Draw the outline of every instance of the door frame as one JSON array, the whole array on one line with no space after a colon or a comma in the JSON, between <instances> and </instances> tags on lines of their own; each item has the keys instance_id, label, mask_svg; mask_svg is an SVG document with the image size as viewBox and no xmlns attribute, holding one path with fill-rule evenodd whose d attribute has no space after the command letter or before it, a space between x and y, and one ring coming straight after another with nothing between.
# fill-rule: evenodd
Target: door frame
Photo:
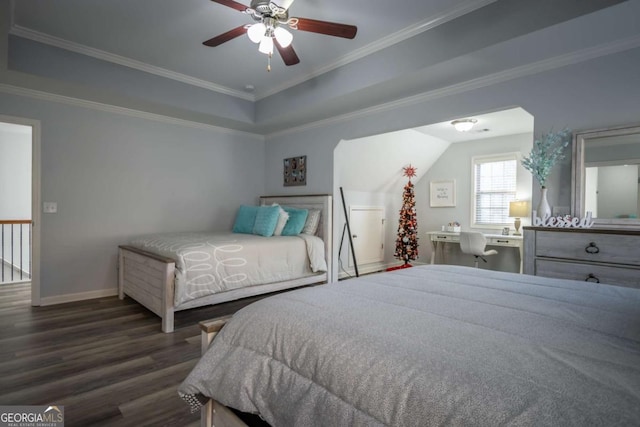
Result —
<instances>
[{"instance_id":1,"label":"door frame","mask_svg":"<svg viewBox=\"0 0 640 427\"><path fill-rule=\"evenodd\" d=\"M41 203L41 126L40 120L3 115L0 114L0 122L32 127L32 162L31 166L32 178L32 192L31 196L32 206L32 243L31 254L32 258L31 273L31 306L40 306L40 245L41 213L40 209Z\"/></svg>"}]
</instances>

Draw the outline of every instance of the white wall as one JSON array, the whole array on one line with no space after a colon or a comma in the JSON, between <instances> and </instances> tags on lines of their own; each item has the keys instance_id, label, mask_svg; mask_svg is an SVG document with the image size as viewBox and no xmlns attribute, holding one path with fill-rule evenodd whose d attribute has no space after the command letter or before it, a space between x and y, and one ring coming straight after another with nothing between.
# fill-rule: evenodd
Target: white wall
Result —
<instances>
[{"instance_id":1,"label":"white wall","mask_svg":"<svg viewBox=\"0 0 640 427\"><path fill-rule=\"evenodd\" d=\"M477 140L452 144L436 163L416 185L416 193L423 195L424 204L418 206L418 222L423 225L422 232L441 230L442 225L455 221L460 223L463 231L470 230L472 210L472 157L516 152L521 156L530 153L534 134L529 133ZM436 181L455 178L456 184L456 207L444 208L431 208L429 202L430 181ZM519 255L516 249L508 248L499 248L500 256L490 258L488 268L519 272ZM473 258L462 254L457 245L446 245L445 251L437 254L436 262L445 262L450 264L473 265ZM517 172L517 190L516 199L531 201L532 176L519 164ZM420 261L429 262L432 249L425 236L420 255ZM500 234L502 226L492 228L472 229L476 231ZM530 218L522 218L523 226L530 225Z\"/></svg>"},{"instance_id":2,"label":"white wall","mask_svg":"<svg viewBox=\"0 0 640 427\"><path fill-rule=\"evenodd\" d=\"M385 268L399 263L394 256L399 214L402 203L403 188L407 181L407 177L403 176L403 168L410 164L417 168L417 177L412 180L416 182L437 160L450 144L447 142L411 129L407 129L358 139L341 141L334 151L335 188L343 187L347 204L363 206L385 206L385 222L384 261L376 268ZM345 219L341 203L338 210L334 210L334 222L341 230ZM348 241L344 240L341 259L343 266L347 266L347 250ZM423 226L418 222L419 231Z\"/></svg>"},{"instance_id":3,"label":"white wall","mask_svg":"<svg viewBox=\"0 0 640 427\"><path fill-rule=\"evenodd\" d=\"M31 127L2 123L0 127L0 219L7 220L31 220L31 164L32 150ZM29 261L29 225L0 225L3 229L4 243L0 256L5 262L15 265L26 273L30 272ZM13 243L11 237L13 232Z\"/></svg>"},{"instance_id":4,"label":"white wall","mask_svg":"<svg viewBox=\"0 0 640 427\"><path fill-rule=\"evenodd\" d=\"M31 132L24 129L31 129L24 126L4 124L0 129L0 219L31 219Z\"/></svg>"},{"instance_id":5,"label":"white wall","mask_svg":"<svg viewBox=\"0 0 640 427\"><path fill-rule=\"evenodd\" d=\"M344 194L347 211L353 206L383 207L385 211L385 220L384 231L385 235L384 248L384 259L382 263L371 265L363 265L356 257L360 273L375 271L385 268L393 259L393 249L390 245L390 236L395 235L392 218L394 213L399 207L399 203L394 200L394 194L377 192L373 192L353 191L344 189ZM339 233L339 239L338 243L343 240L339 259L340 263L339 267L342 274L346 273L353 276L355 269L349 267L350 257L350 252L348 236L346 231L344 231L344 240L342 237L345 224L344 210L338 192L338 197L337 204L334 205L334 226Z\"/></svg>"},{"instance_id":6,"label":"white wall","mask_svg":"<svg viewBox=\"0 0 640 427\"><path fill-rule=\"evenodd\" d=\"M470 230L472 221L472 157L500 154L517 153L520 158L530 152L533 140L533 133L520 134L456 143L451 145L429 171L422 178L416 185L416 191L422 191L429 195L429 182L452 179L456 180L456 207L430 207L428 200L421 210L425 217L424 223L431 231L440 230L441 226L451 222L456 221L460 223L463 231ZM519 162L517 172L517 187L516 199L521 200L531 200L532 176ZM494 233L501 231L502 226L497 226L473 230ZM530 218L523 218L523 225L530 225Z\"/></svg>"},{"instance_id":7,"label":"white wall","mask_svg":"<svg viewBox=\"0 0 640 427\"><path fill-rule=\"evenodd\" d=\"M255 203L264 190L264 144L263 139L244 134L194 128L18 96L3 94L0 98L0 114L40 120L42 137L41 200L58 203L58 214L42 214L41 235L41 296L46 304L46 298L75 294L89 296L115 292L116 284L117 247L140 234L168 231L230 230L238 205L245 203Z\"/></svg>"}]
</instances>

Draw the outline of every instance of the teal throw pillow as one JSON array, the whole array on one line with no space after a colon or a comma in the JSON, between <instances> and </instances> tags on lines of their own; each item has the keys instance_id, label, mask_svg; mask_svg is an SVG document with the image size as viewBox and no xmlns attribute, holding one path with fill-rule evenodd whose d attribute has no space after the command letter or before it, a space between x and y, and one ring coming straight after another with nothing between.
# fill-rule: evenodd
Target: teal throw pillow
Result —
<instances>
[{"instance_id":1,"label":"teal throw pillow","mask_svg":"<svg viewBox=\"0 0 640 427\"><path fill-rule=\"evenodd\" d=\"M277 225L280 213L280 206L260 206L257 212L253 229L253 234L269 237L272 236Z\"/></svg>"},{"instance_id":2,"label":"teal throw pillow","mask_svg":"<svg viewBox=\"0 0 640 427\"><path fill-rule=\"evenodd\" d=\"M254 225L258 211L258 206L253 206L241 205L237 213L234 225L232 230L234 233L253 234Z\"/></svg>"},{"instance_id":3,"label":"teal throw pillow","mask_svg":"<svg viewBox=\"0 0 640 427\"><path fill-rule=\"evenodd\" d=\"M308 211L309 210L283 206L283 209L289 214L289 218L282 232L282 236L293 236L298 235L301 233L306 221L308 215Z\"/></svg>"}]
</instances>

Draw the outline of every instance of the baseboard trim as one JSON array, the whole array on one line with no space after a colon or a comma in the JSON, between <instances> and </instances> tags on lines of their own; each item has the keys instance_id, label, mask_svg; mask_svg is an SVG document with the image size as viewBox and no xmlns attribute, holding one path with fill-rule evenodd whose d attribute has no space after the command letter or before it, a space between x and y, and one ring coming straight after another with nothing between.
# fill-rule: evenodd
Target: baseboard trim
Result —
<instances>
[{"instance_id":1,"label":"baseboard trim","mask_svg":"<svg viewBox=\"0 0 640 427\"><path fill-rule=\"evenodd\" d=\"M42 297L40 300L41 306L54 305L78 301L100 298L114 296L118 294L117 288L110 288L101 290L69 294L47 297Z\"/></svg>"},{"instance_id":2,"label":"baseboard trim","mask_svg":"<svg viewBox=\"0 0 640 427\"><path fill-rule=\"evenodd\" d=\"M362 275L386 271L387 268L399 265L401 261L397 261L390 263L373 263L365 265L358 266L359 274ZM347 268L346 270L340 270L338 275L339 280L347 278L355 278L355 269L351 268ZM414 261L410 263L415 266L426 265L425 263Z\"/></svg>"}]
</instances>

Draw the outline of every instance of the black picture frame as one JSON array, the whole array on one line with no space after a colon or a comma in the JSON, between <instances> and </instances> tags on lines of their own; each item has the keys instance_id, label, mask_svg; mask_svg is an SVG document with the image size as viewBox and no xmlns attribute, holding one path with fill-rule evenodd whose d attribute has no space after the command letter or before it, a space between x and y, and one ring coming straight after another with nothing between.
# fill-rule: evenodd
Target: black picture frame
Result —
<instances>
[{"instance_id":1,"label":"black picture frame","mask_svg":"<svg viewBox=\"0 0 640 427\"><path fill-rule=\"evenodd\" d=\"M284 186L306 186L307 170L307 155L299 156L283 159L283 182Z\"/></svg>"}]
</instances>

